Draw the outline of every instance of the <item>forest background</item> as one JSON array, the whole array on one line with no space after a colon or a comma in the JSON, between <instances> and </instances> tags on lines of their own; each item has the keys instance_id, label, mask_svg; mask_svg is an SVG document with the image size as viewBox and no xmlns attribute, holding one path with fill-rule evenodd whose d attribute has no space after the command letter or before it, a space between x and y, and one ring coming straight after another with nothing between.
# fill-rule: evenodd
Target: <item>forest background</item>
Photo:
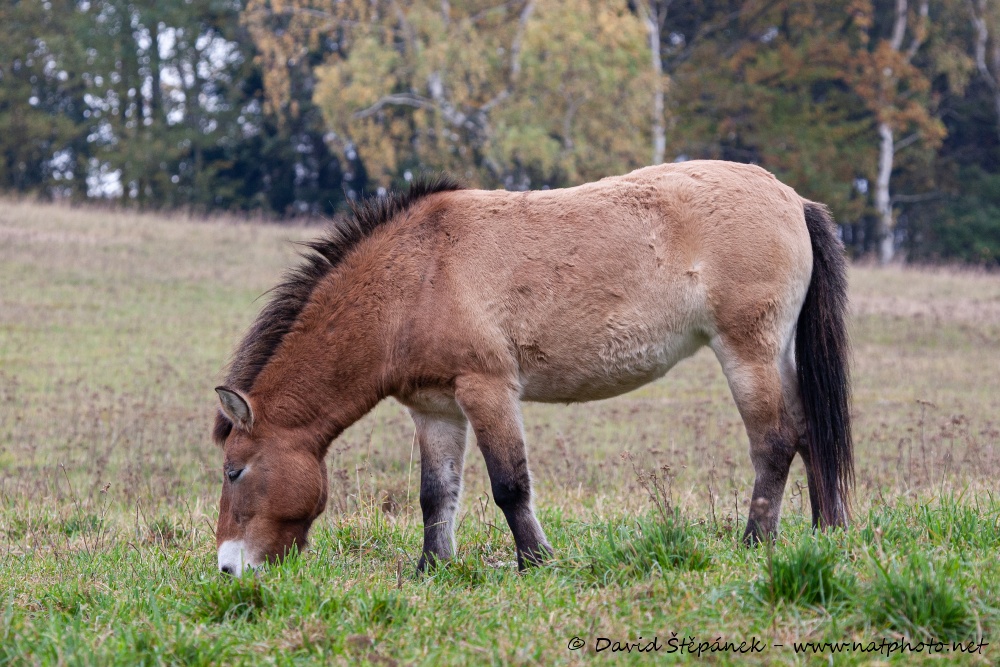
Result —
<instances>
[{"instance_id":1,"label":"forest background","mask_svg":"<svg viewBox=\"0 0 1000 667\"><path fill-rule=\"evenodd\" d=\"M71 202L98 201L145 209L247 212L269 218L335 215L350 199L404 185L419 173L449 171L471 186L517 190L568 186L660 162L712 157L761 164L807 197L830 204L854 256L1000 266L1000 0L467 0L175 0L150 3L121 0L13 0L0 6L0 191Z\"/></svg>"}]
</instances>

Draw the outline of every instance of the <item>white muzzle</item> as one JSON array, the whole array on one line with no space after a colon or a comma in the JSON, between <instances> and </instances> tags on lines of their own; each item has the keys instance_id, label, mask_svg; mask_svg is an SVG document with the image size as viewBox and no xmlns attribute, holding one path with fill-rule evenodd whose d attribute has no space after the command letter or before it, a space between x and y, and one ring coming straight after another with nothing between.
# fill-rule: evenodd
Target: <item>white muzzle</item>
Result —
<instances>
[{"instance_id":1,"label":"white muzzle","mask_svg":"<svg viewBox=\"0 0 1000 667\"><path fill-rule=\"evenodd\" d=\"M242 540L228 540L220 545L218 551L218 566L220 571L224 573L239 577L245 572L255 568L257 564L252 561L246 546Z\"/></svg>"}]
</instances>

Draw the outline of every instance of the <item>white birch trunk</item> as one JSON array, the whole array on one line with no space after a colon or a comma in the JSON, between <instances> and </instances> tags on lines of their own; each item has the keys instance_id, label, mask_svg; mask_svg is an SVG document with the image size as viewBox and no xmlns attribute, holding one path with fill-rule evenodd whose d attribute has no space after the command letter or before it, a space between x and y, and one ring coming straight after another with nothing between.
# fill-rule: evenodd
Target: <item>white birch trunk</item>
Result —
<instances>
[{"instance_id":1,"label":"white birch trunk","mask_svg":"<svg viewBox=\"0 0 1000 667\"><path fill-rule=\"evenodd\" d=\"M992 69L987 61L987 47L990 39L987 12L987 0L970 0L970 5L973 28L975 34L974 55L976 66L983 79L991 90L997 115L997 131L1000 136L1000 82L997 74L1000 70L1000 43L995 38L992 50Z\"/></svg>"},{"instance_id":2,"label":"white birch trunk","mask_svg":"<svg viewBox=\"0 0 1000 667\"><path fill-rule=\"evenodd\" d=\"M666 144L664 115L665 111L665 97L661 48L661 24L659 14L652 1L646 6L645 21L649 37L649 42L652 65L654 76L652 129L653 144L652 164L659 164L664 161Z\"/></svg>"},{"instance_id":3,"label":"white birch trunk","mask_svg":"<svg viewBox=\"0 0 1000 667\"><path fill-rule=\"evenodd\" d=\"M659 164L664 161L666 144L665 127L665 98L661 46L661 28L663 17L661 13L661 0L641 0L637 6L647 30L652 68L654 77L652 108L652 164Z\"/></svg>"},{"instance_id":4,"label":"white birch trunk","mask_svg":"<svg viewBox=\"0 0 1000 667\"><path fill-rule=\"evenodd\" d=\"M878 131L880 139L878 168L875 190L875 205L878 215L876 230L879 246L878 255L880 264L888 264L896 255L895 234L895 219L893 213L890 185L895 153L894 128L886 118L878 122ZM894 25L889 47L897 53L902 52L908 19L908 0L896 0ZM906 62L911 61L925 39L929 11L929 0L921 0L918 10L919 22L914 28L911 42L904 55ZM883 76L891 77L895 74L891 69L887 69Z\"/></svg>"},{"instance_id":5,"label":"white birch trunk","mask_svg":"<svg viewBox=\"0 0 1000 667\"><path fill-rule=\"evenodd\" d=\"M893 131L888 123L882 122L878 126L880 145L878 169L874 195L878 221L876 229L879 243L879 263L884 264L891 262L895 254L894 222L890 190L890 182L893 165L894 149L894 140Z\"/></svg>"}]
</instances>

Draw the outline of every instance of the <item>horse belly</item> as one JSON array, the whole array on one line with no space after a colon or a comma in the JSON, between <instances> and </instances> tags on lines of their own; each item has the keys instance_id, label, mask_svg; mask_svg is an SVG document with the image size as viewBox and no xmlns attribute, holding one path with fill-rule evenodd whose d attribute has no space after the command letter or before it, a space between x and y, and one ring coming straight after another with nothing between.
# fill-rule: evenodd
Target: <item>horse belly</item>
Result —
<instances>
[{"instance_id":1,"label":"horse belly","mask_svg":"<svg viewBox=\"0 0 1000 667\"><path fill-rule=\"evenodd\" d=\"M608 326L608 335L594 337L588 345L547 356L545 362L522 370L522 396L524 400L539 402L583 402L608 398L626 393L661 377L681 360L690 356L707 342L707 337L700 329L692 327L684 331L652 332L641 327L632 329Z\"/></svg>"}]
</instances>

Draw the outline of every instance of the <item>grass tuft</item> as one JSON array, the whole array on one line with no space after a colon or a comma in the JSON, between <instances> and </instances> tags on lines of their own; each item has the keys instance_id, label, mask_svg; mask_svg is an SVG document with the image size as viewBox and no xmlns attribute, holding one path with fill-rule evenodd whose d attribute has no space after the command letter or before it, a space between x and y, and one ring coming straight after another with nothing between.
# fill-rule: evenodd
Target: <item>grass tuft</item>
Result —
<instances>
[{"instance_id":1,"label":"grass tuft","mask_svg":"<svg viewBox=\"0 0 1000 667\"><path fill-rule=\"evenodd\" d=\"M825 607L831 604L848 598L855 589L855 579L850 575L840 571L841 553L835 541L826 535L807 534L795 543L777 548L768 554L763 583L764 598L772 604L782 601L809 606Z\"/></svg>"},{"instance_id":2,"label":"grass tuft","mask_svg":"<svg viewBox=\"0 0 1000 667\"><path fill-rule=\"evenodd\" d=\"M891 628L911 637L948 641L956 641L970 638L975 628L975 618L965 592L959 583L964 579L957 561L945 564L935 562L921 553L913 553L909 562L903 565L888 567L876 562L877 575L871 586L867 607L870 620L878 626Z\"/></svg>"},{"instance_id":3,"label":"grass tuft","mask_svg":"<svg viewBox=\"0 0 1000 667\"><path fill-rule=\"evenodd\" d=\"M256 621L261 611L270 605L274 597L273 593L261 582L259 576L247 575L240 578L229 578L205 581L198 589L195 607L192 617L197 620L214 623L251 622Z\"/></svg>"},{"instance_id":4,"label":"grass tuft","mask_svg":"<svg viewBox=\"0 0 1000 667\"><path fill-rule=\"evenodd\" d=\"M972 548L994 550L1000 548L1000 510L995 506L988 508L976 507L963 504L955 497L945 496L934 506L927 504L919 506L917 520L918 526L925 531L931 544L947 546L967 546Z\"/></svg>"},{"instance_id":5,"label":"grass tuft","mask_svg":"<svg viewBox=\"0 0 1000 667\"><path fill-rule=\"evenodd\" d=\"M409 612L409 606L406 599L394 591L375 590L361 592L356 599L356 605L361 621L366 624L376 624L386 626L405 619Z\"/></svg>"},{"instance_id":6,"label":"grass tuft","mask_svg":"<svg viewBox=\"0 0 1000 667\"><path fill-rule=\"evenodd\" d=\"M709 552L691 527L681 516L678 511L665 515L665 519L642 519L633 524L607 524L603 540L592 546L588 552L590 571L595 580L606 584L613 580L620 581L645 577L656 571L662 572L668 570L702 570L710 564Z\"/></svg>"},{"instance_id":7,"label":"grass tuft","mask_svg":"<svg viewBox=\"0 0 1000 667\"><path fill-rule=\"evenodd\" d=\"M93 514L72 516L63 523L62 528L62 532L67 536L71 536L82 533L87 534L94 532L99 528L101 522L99 517Z\"/></svg>"}]
</instances>

